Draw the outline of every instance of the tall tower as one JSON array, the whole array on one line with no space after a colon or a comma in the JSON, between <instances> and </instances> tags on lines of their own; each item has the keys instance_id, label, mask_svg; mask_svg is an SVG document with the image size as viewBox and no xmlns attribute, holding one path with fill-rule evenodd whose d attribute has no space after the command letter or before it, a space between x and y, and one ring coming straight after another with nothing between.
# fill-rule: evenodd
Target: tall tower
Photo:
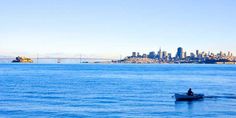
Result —
<instances>
[{"instance_id":1,"label":"tall tower","mask_svg":"<svg viewBox=\"0 0 236 118\"><path fill-rule=\"evenodd\" d=\"M176 54L177 58L182 59L184 55L183 54L183 48L181 47L180 46L177 50L177 56Z\"/></svg>"},{"instance_id":2,"label":"tall tower","mask_svg":"<svg viewBox=\"0 0 236 118\"><path fill-rule=\"evenodd\" d=\"M187 52L185 50L184 55L183 59L184 58L187 58Z\"/></svg>"},{"instance_id":3,"label":"tall tower","mask_svg":"<svg viewBox=\"0 0 236 118\"><path fill-rule=\"evenodd\" d=\"M162 55L163 57L161 49L161 47L158 52L158 58L161 59L162 59Z\"/></svg>"},{"instance_id":4,"label":"tall tower","mask_svg":"<svg viewBox=\"0 0 236 118\"><path fill-rule=\"evenodd\" d=\"M196 57L199 57L199 50L196 50Z\"/></svg>"}]
</instances>

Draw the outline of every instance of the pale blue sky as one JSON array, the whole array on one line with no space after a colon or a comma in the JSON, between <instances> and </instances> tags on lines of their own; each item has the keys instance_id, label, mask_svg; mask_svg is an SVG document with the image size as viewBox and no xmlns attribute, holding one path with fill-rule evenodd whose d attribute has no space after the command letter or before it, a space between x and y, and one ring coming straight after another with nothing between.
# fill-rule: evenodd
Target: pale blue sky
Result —
<instances>
[{"instance_id":1,"label":"pale blue sky","mask_svg":"<svg viewBox=\"0 0 236 118\"><path fill-rule=\"evenodd\" d=\"M142 53L152 51L156 51L160 48L169 52L175 53L177 47L181 46L188 51L200 50L217 52L221 50L224 51L231 51L236 54L236 0L0 0L0 55L19 55L23 54L30 55L34 55L38 54L45 55L53 54L76 55L80 54L97 55L111 57L116 57L128 55L133 51L138 51Z\"/></svg>"}]
</instances>

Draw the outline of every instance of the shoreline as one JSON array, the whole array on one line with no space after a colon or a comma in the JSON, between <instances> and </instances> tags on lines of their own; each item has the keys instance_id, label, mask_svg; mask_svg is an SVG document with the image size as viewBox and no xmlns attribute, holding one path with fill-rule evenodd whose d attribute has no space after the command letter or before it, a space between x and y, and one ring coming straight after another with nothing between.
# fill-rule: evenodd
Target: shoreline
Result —
<instances>
[{"instance_id":1,"label":"shoreline","mask_svg":"<svg viewBox=\"0 0 236 118\"><path fill-rule=\"evenodd\" d=\"M232 63L110 63L104 62L96 63L92 62L84 63L1 63L0 61L0 65L37 65L37 64L41 65L45 65L49 64L50 66L50 64L55 65L77 65L96 64L100 65L99 64L103 65L101 64L112 65L236 65L236 62Z\"/></svg>"}]
</instances>

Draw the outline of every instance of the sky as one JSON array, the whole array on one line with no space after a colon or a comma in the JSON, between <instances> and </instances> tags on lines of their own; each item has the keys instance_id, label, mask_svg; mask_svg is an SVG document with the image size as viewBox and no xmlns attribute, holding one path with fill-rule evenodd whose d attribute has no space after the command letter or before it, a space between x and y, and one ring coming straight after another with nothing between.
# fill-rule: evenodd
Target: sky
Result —
<instances>
[{"instance_id":1,"label":"sky","mask_svg":"<svg viewBox=\"0 0 236 118\"><path fill-rule=\"evenodd\" d=\"M48 56L58 55L63 56L74 57L81 55L107 57L117 57L130 55L134 51L142 53L147 53L150 51L157 51L161 49L175 54L178 47L183 47L187 53L193 52L197 49L208 52L231 51L236 55L236 1L234 0L0 0L0 55L8 55L13 56L20 55L33 56L37 55Z\"/></svg>"}]
</instances>

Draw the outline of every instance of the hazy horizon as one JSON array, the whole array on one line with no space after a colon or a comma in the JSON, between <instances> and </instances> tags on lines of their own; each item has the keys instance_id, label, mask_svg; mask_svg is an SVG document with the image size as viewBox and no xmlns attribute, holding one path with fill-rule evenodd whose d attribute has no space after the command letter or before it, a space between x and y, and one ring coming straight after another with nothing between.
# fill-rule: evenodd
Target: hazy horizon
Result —
<instances>
[{"instance_id":1,"label":"hazy horizon","mask_svg":"<svg viewBox=\"0 0 236 118\"><path fill-rule=\"evenodd\" d=\"M147 53L151 51L157 52L160 48L173 54L174 55L178 47L183 47L188 54L197 50L217 53L220 51L226 52L231 51L235 56L236 52L235 44L236 20L235 11L236 1L230 0L200 0L196 1L180 0L125 0L64 0L20 0L9 0L7 1L2 1L0 5L0 55L7 56L19 56L17 55L34 56L38 55L45 56L75 56L82 55L91 56L110 57L117 58L121 56L124 57L130 55L132 51L143 53Z\"/></svg>"}]
</instances>

